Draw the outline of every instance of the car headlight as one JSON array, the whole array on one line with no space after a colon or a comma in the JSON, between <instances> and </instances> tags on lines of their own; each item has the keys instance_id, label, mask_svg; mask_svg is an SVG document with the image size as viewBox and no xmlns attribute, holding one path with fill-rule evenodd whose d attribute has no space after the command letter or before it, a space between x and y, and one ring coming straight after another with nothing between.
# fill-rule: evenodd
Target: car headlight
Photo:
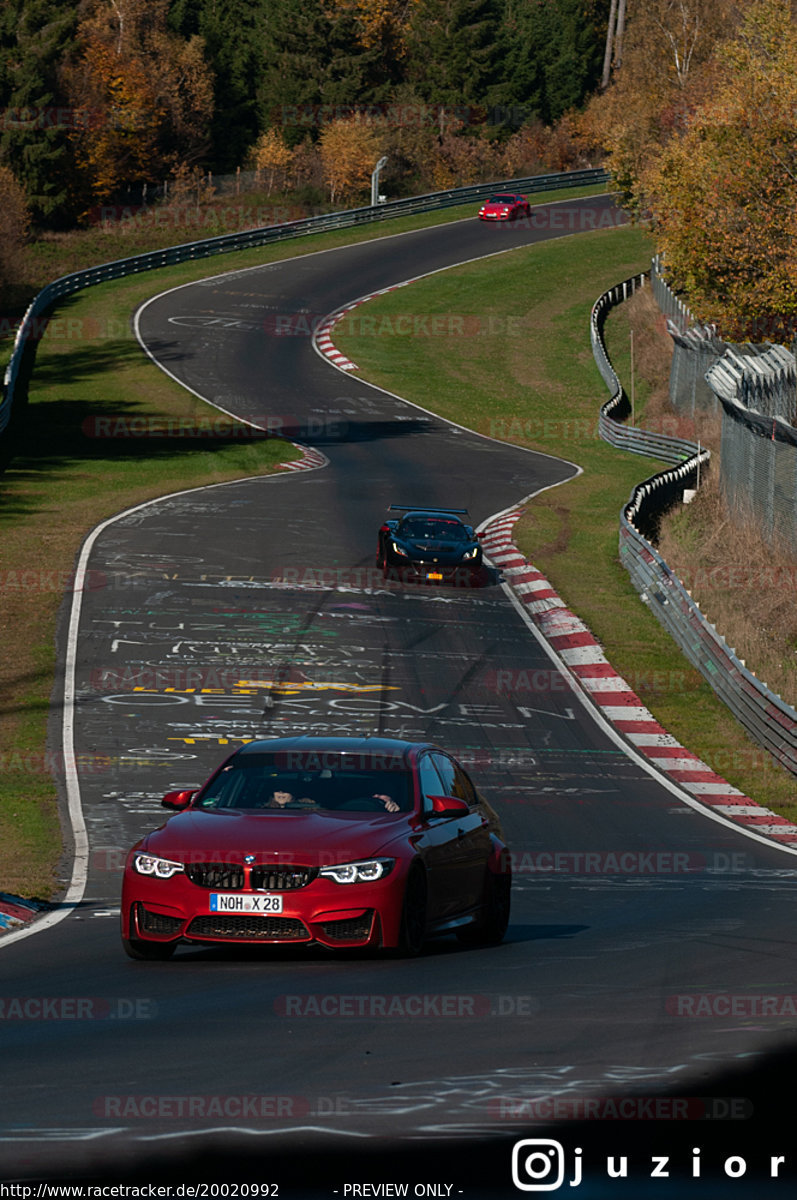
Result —
<instances>
[{"instance_id":1,"label":"car headlight","mask_svg":"<svg viewBox=\"0 0 797 1200\"><path fill-rule=\"evenodd\" d=\"M177 873L184 872L184 864L144 853L137 853L133 859L133 868L137 873L162 879L168 879Z\"/></svg>"},{"instance_id":2,"label":"car headlight","mask_svg":"<svg viewBox=\"0 0 797 1200\"><path fill-rule=\"evenodd\" d=\"M479 546L475 546L470 549L464 552L462 556L463 561L472 559L476 557L479 550Z\"/></svg>"},{"instance_id":3,"label":"car headlight","mask_svg":"<svg viewBox=\"0 0 797 1200\"><path fill-rule=\"evenodd\" d=\"M387 875L392 869L395 864L395 859L384 858L322 867L318 872L321 877L330 878L340 884L350 884L364 882L373 882Z\"/></svg>"},{"instance_id":4,"label":"car headlight","mask_svg":"<svg viewBox=\"0 0 797 1200\"><path fill-rule=\"evenodd\" d=\"M392 540L391 544L393 551L397 554L401 556L408 557L407 551L397 543Z\"/></svg>"}]
</instances>

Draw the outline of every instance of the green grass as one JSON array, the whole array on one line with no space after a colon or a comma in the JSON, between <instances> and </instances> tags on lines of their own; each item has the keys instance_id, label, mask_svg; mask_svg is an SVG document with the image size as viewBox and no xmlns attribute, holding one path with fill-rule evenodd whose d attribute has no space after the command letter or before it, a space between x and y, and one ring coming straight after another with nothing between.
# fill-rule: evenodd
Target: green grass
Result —
<instances>
[{"instance_id":1,"label":"green grass","mask_svg":"<svg viewBox=\"0 0 797 1200\"><path fill-rule=\"evenodd\" d=\"M619 513L635 484L663 467L659 462L611 448L597 437L597 411L609 395L594 363L589 340L589 310L600 292L649 265L652 245L644 232L634 227L559 239L441 273L379 298L358 309L334 331L337 347L359 365L361 376L472 429L576 462L584 469L579 477L536 498L516 527L517 544L603 643L607 656L661 723L737 788L788 817L795 818L794 779L752 743L635 593L618 556ZM626 327L611 322L607 332L609 353L622 373L631 359ZM410 313L416 325L427 316L426 335L412 336ZM645 408L646 388L637 395L637 422Z\"/></svg>"}]
</instances>

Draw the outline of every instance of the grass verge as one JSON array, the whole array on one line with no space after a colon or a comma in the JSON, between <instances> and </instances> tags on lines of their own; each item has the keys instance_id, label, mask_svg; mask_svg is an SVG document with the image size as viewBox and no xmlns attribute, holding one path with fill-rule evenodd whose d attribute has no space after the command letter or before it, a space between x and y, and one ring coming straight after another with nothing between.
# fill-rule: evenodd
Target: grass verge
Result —
<instances>
[{"instance_id":1,"label":"grass verge","mask_svg":"<svg viewBox=\"0 0 797 1200\"><path fill-rule=\"evenodd\" d=\"M643 230L626 228L545 243L452 270L412 285L410 306L415 316L463 317L452 336L412 337L411 324L397 319L407 311L409 294L405 288L379 298L336 327L335 342L369 380L477 431L578 462L583 475L534 499L516 528L516 542L602 642L608 658L664 726L737 788L791 819L796 819L795 780L749 739L640 600L618 558L619 513L635 484L662 467L658 462L611 448L597 437L597 410L608 396L593 359L589 339L589 311L599 293L650 264L651 245ZM621 375L630 367L629 331L624 316L611 316L606 333L609 353ZM636 392L637 420L650 419L658 402L653 384L640 378Z\"/></svg>"}]
</instances>

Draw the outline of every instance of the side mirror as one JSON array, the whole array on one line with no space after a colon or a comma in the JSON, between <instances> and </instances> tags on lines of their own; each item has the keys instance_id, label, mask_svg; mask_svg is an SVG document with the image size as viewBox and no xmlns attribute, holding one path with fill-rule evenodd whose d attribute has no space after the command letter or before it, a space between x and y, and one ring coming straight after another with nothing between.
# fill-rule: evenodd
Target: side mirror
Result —
<instances>
[{"instance_id":1,"label":"side mirror","mask_svg":"<svg viewBox=\"0 0 797 1200\"><path fill-rule=\"evenodd\" d=\"M470 810L467 802L459 798L446 795L434 795L427 798L431 803L434 814L444 816L462 816L468 814Z\"/></svg>"},{"instance_id":2,"label":"side mirror","mask_svg":"<svg viewBox=\"0 0 797 1200\"><path fill-rule=\"evenodd\" d=\"M199 789L195 788L192 789L176 790L168 792L163 798L161 802L161 806L175 810L182 810L188 807L193 797Z\"/></svg>"}]
</instances>

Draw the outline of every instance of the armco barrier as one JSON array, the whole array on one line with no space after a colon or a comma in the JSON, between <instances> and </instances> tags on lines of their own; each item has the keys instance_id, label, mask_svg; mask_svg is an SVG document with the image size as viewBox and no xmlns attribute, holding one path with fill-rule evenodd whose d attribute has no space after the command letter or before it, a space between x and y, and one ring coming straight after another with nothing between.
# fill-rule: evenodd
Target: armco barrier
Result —
<instances>
[{"instance_id":1,"label":"armco barrier","mask_svg":"<svg viewBox=\"0 0 797 1200\"><path fill-rule=\"evenodd\" d=\"M17 333L11 358L6 370L0 407L0 444L12 418L15 391L25 350L29 342L35 342L37 319L61 298L96 284L138 273L218 254L257 247L304 235L386 220L394 217L437 210L486 198L498 189L536 193L571 187L597 185L608 181L609 175L602 168L579 171L555 173L475 185L393 201L388 203L306 218L282 224L226 234L126 258L60 277L40 291L28 307Z\"/></svg>"},{"instance_id":2,"label":"armco barrier","mask_svg":"<svg viewBox=\"0 0 797 1200\"><path fill-rule=\"evenodd\" d=\"M680 497L685 487L691 486L702 464L709 460L708 450L701 451L690 441L624 424L622 419L630 414L630 403L607 355L602 333L605 316L609 309L627 298L646 283L646 275L637 275L622 282L600 296L593 306L591 317L591 339L594 358L603 378L612 395L600 409L598 427L600 436L616 448L655 458L674 465L675 469L655 475L636 488L630 506L638 528L649 538L656 539L661 514Z\"/></svg>"},{"instance_id":3,"label":"armco barrier","mask_svg":"<svg viewBox=\"0 0 797 1200\"><path fill-rule=\"evenodd\" d=\"M797 775L797 712L751 673L706 618L681 582L649 540L661 516L679 492L693 483L699 466L708 462L709 452L683 439L666 439L681 446L681 465L655 475L636 487L620 518L619 556L639 594L692 663L757 744L765 749L791 773ZM608 358L601 334L602 318L611 306L622 302L640 283L640 276L634 281L628 280L603 294L593 307L592 328L593 353L600 371L613 396L601 409L600 433L613 445L640 453L662 456L661 435L646 436L644 430L626 431L634 436L624 440L618 435L617 418L608 411L622 411L622 388Z\"/></svg>"}]
</instances>

